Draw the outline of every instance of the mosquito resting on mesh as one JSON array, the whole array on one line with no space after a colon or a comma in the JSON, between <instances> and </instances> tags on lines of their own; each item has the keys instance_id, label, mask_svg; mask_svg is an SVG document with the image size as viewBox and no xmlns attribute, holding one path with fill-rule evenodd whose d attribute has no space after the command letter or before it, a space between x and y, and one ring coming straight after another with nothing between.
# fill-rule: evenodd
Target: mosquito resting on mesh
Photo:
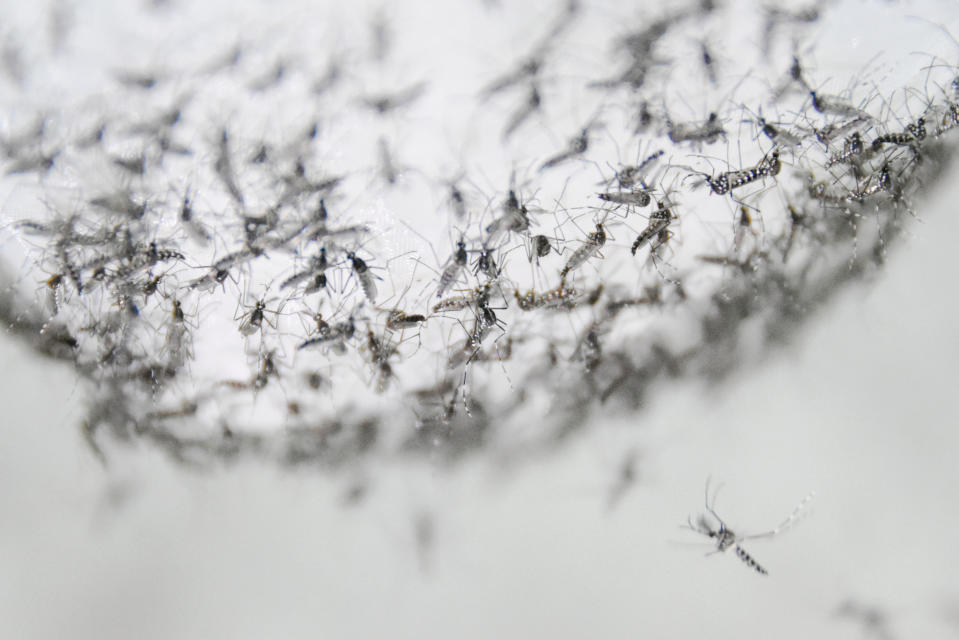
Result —
<instances>
[{"instance_id":1,"label":"mosquito resting on mesh","mask_svg":"<svg viewBox=\"0 0 959 640\"><path fill-rule=\"evenodd\" d=\"M603 247L607 239L607 234L603 222L597 222L595 231L589 233L583 244L572 254L561 272L561 281L565 281L567 275L571 271L577 268L599 252Z\"/></svg>"},{"instance_id":2,"label":"mosquito resting on mesh","mask_svg":"<svg viewBox=\"0 0 959 640\"><path fill-rule=\"evenodd\" d=\"M730 530L714 509L716 498L722 485L716 488L710 501L709 490L709 481L707 481L705 492L705 508L707 513L702 513L697 517L694 523L691 516L684 527L713 539L716 545L716 549L706 555L724 552L732 548L737 556L748 566L763 575L767 575L768 571L756 562L740 545L743 541L764 538L771 538L786 530L796 521L809 501L814 497L815 492L810 492L799 504L787 518L774 529L759 534L741 535ZM718 527L714 526L707 514L718 523Z\"/></svg>"},{"instance_id":3,"label":"mosquito resting on mesh","mask_svg":"<svg viewBox=\"0 0 959 640\"><path fill-rule=\"evenodd\" d=\"M468 258L466 245L462 237L456 244L456 250L441 274L436 296L441 297L457 279L460 273L467 263Z\"/></svg>"},{"instance_id":4,"label":"mosquito resting on mesh","mask_svg":"<svg viewBox=\"0 0 959 640\"><path fill-rule=\"evenodd\" d=\"M657 210L650 215L649 222L646 228L640 232L631 247L631 254L635 255L638 250L648 243L655 237L659 237L660 243L665 242L668 238L668 228L675 217L668 206L662 202L658 202Z\"/></svg>"},{"instance_id":5,"label":"mosquito resting on mesh","mask_svg":"<svg viewBox=\"0 0 959 640\"><path fill-rule=\"evenodd\" d=\"M864 146L860 132L856 131L844 139L843 144L843 151L830 156L825 165L827 169L839 163L853 163L863 154ZM882 142L881 140L877 146L873 144L873 148L881 148Z\"/></svg>"},{"instance_id":6,"label":"mosquito resting on mesh","mask_svg":"<svg viewBox=\"0 0 959 640\"><path fill-rule=\"evenodd\" d=\"M241 334L248 337L261 330L265 321L271 328L276 329L276 325L266 317L266 313L272 313L279 317L282 309L282 304L280 309L276 310L267 309L265 295L264 298L255 301L252 308L247 307L248 311L233 319L240 321L239 330Z\"/></svg>"},{"instance_id":7,"label":"mosquito resting on mesh","mask_svg":"<svg viewBox=\"0 0 959 640\"><path fill-rule=\"evenodd\" d=\"M702 177L710 188L712 193L718 195L724 195L739 187L750 184L765 177L774 177L778 175L782 166L779 156L779 148L774 149L755 166L745 169L727 171L714 176L698 172L692 174Z\"/></svg>"},{"instance_id":8,"label":"mosquito resting on mesh","mask_svg":"<svg viewBox=\"0 0 959 640\"><path fill-rule=\"evenodd\" d=\"M622 205L644 207L649 205L652 199L648 189L633 189L628 191L612 191L596 194L602 200L617 205Z\"/></svg>"},{"instance_id":9,"label":"mosquito resting on mesh","mask_svg":"<svg viewBox=\"0 0 959 640\"><path fill-rule=\"evenodd\" d=\"M514 296L520 309L524 311L530 311L541 308L554 309L572 309L582 295L581 291L562 282L559 286L551 290L541 293L531 289L521 294L518 289L514 290Z\"/></svg>"},{"instance_id":10,"label":"mosquito resting on mesh","mask_svg":"<svg viewBox=\"0 0 959 640\"><path fill-rule=\"evenodd\" d=\"M356 276L359 281L361 289L369 301L374 303L378 292L375 279L381 279L377 276L374 276L369 270L367 263L351 251L347 253L347 258L351 263L352 271Z\"/></svg>"}]
</instances>

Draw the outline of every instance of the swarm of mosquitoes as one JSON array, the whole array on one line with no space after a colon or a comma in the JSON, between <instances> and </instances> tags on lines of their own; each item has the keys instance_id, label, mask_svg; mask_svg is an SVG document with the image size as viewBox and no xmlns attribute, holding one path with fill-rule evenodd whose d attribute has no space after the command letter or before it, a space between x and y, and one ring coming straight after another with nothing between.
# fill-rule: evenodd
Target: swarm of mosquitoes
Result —
<instances>
[{"instance_id":1,"label":"swarm of mosquitoes","mask_svg":"<svg viewBox=\"0 0 959 640\"><path fill-rule=\"evenodd\" d=\"M583 427L591 410L636 410L658 380L692 376L720 377L740 363L743 341L779 342L837 287L877 268L913 213L917 190L935 178L959 127L959 67L929 56L919 84L890 94L864 76L840 91L808 62L801 44L830 3L808 2L757 10L754 58L723 57L725 3L699 0L632 17L597 38L594 7L574 0L556 8L506 54L478 56L481 72L471 94L456 93L470 132L461 144L418 142L439 127L417 111L444 97L442 84L411 73L402 31L382 12L352 49L334 51L319 64L295 49L297 38L247 38L185 62L104 69L109 99L20 108L1 130L6 244L26 256L5 279L0 310L6 328L44 354L71 363L86 383L87 412L81 426L92 451L106 463L117 441L147 441L192 466L255 455L288 465L346 468L374 455L425 455L453 462L471 451L550 448ZM71 27L80 17L51 6L48 59L70 48ZM9 46L3 83L25 93L39 53L21 57ZM702 520L690 525L762 572L727 529ZM504 8L477 2L476 12L499 25Z\"/></svg>"}]
</instances>

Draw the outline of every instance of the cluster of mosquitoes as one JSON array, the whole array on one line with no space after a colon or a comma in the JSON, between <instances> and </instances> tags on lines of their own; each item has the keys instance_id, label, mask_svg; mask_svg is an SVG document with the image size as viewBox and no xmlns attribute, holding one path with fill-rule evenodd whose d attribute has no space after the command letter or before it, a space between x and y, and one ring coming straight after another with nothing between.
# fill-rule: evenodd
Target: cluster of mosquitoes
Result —
<instances>
[{"instance_id":1,"label":"cluster of mosquitoes","mask_svg":"<svg viewBox=\"0 0 959 640\"><path fill-rule=\"evenodd\" d=\"M50 110L2 137L4 179L39 193L40 213L24 216L5 203L3 214L36 264L15 286L37 296L3 312L7 325L49 355L69 361L89 383L84 433L97 456L105 457L105 438L149 440L187 464L258 454L292 465L346 466L377 451L423 452L449 460L493 444L509 425L539 424L526 446L550 446L582 427L590 406L640 407L659 378L718 374L735 365L737 332L746 319L762 317L770 339L822 297L822 289L879 263L903 220L914 215L911 197L959 123L959 69L929 58L922 86L894 99L862 83L831 94L794 45L828 7L822 3L761 10L756 61L722 57L712 26L724 3L699 1L624 25L596 50L606 74L573 80L556 70L569 51L583 49L575 30L589 7L571 1L536 28L517 58L491 69L471 97L496 129L483 142L509 151L542 148L542 155L511 160L503 181L485 182L484 170L467 163L444 174L410 164L414 151L395 133L438 88L420 77L381 93L350 82L358 69L387 69L400 33L383 13L373 18L364 51L330 58L328 67L310 76L299 118L282 122L282 139L268 139L200 109L225 83L257 105L287 107L292 75L301 84L305 73L294 56L264 60L252 42L241 43L185 70L143 69L110 72L115 100L94 118ZM323 118L337 108L353 110L373 132L364 169L341 170L334 155L318 151L330 136L349 137ZM411 191L414 183L434 197L419 204L432 218L385 228L374 207ZM570 82L597 107L562 132L544 124L577 113L556 88ZM729 530L700 521L691 525L762 573ZM736 92L756 64L771 71L761 102L745 102ZM684 73L710 104L678 97L669 78ZM653 328L684 327L680 340Z\"/></svg>"}]
</instances>

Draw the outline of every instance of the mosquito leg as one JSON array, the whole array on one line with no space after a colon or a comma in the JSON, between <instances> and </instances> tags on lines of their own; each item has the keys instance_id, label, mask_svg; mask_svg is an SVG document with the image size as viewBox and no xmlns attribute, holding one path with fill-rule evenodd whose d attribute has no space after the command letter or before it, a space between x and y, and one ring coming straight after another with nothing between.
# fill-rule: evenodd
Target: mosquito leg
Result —
<instances>
[{"instance_id":1,"label":"mosquito leg","mask_svg":"<svg viewBox=\"0 0 959 640\"><path fill-rule=\"evenodd\" d=\"M741 539L751 539L768 538L773 537L784 531L793 525L801 516L806 506L815 496L815 492L810 492L796 507L786 519L775 528L766 532L745 536Z\"/></svg>"}]
</instances>

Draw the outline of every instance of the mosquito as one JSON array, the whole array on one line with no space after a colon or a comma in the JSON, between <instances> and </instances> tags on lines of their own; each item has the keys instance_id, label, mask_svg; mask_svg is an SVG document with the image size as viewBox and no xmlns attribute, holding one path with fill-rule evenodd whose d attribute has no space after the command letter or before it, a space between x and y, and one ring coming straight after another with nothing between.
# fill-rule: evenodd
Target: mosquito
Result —
<instances>
[{"instance_id":1,"label":"mosquito","mask_svg":"<svg viewBox=\"0 0 959 640\"><path fill-rule=\"evenodd\" d=\"M890 144L902 146L913 146L925 139L927 132L925 124L925 118L921 117L914 123L907 125L906 131L886 134L879 136L872 141L872 148L875 150L881 149L884 144Z\"/></svg>"},{"instance_id":2,"label":"mosquito","mask_svg":"<svg viewBox=\"0 0 959 640\"><path fill-rule=\"evenodd\" d=\"M393 309L388 312L386 323L387 328L393 331L401 331L407 328L412 328L417 326L427 320L426 316L419 314L409 314L398 309Z\"/></svg>"},{"instance_id":3,"label":"mosquito","mask_svg":"<svg viewBox=\"0 0 959 640\"><path fill-rule=\"evenodd\" d=\"M572 310L583 293L579 290L562 283L557 287L543 293L538 293L533 289L521 294L519 290L514 290L514 296L520 309L524 311L531 311L538 308L557 309L563 308Z\"/></svg>"},{"instance_id":4,"label":"mosquito","mask_svg":"<svg viewBox=\"0 0 959 640\"><path fill-rule=\"evenodd\" d=\"M209 271L204 275L190 283L190 287L202 291L210 291L218 284L222 284L229 276L229 270L233 267L265 254L263 250L255 246L247 246L242 249L232 252L214 262Z\"/></svg>"},{"instance_id":5,"label":"mosquito","mask_svg":"<svg viewBox=\"0 0 959 640\"><path fill-rule=\"evenodd\" d=\"M674 218L670 208L663 203L659 201L657 210L653 212L649 219L648 225L637 237L631 247L631 254L635 255L638 250L648 243L655 237L662 237L669 232L667 230Z\"/></svg>"},{"instance_id":6,"label":"mosquito","mask_svg":"<svg viewBox=\"0 0 959 640\"><path fill-rule=\"evenodd\" d=\"M368 107L374 110L379 114L382 115L412 103L422 95L427 85L424 81L392 93L372 94L362 98L362 102Z\"/></svg>"},{"instance_id":7,"label":"mosquito","mask_svg":"<svg viewBox=\"0 0 959 640\"><path fill-rule=\"evenodd\" d=\"M239 326L239 332L245 336L251 336L260 329L265 318L264 312L265 308L265 302L261 300L255 302L254 306L251 310L240 317L241 322Z\"/></svg>"},{"instance_id":8,"label":"mosquito","mask_svg":"<svg viewBox=\"0 0 959 640\"><path fill-rule=\"evenodd\" d=\"M280 315L282 307L278 310L266 309L266 302L265 298L254 301L254 306L244 313L233 319L240 321L239 330L241 334L248 337L254 334L261 329L265 321L271 328L276 329L276 325L266 317L266 313L272 313L277 316Z\"/></svg>"},{"instance_id":9,"label":"mosquito","mask_svg":"<svg viewBox=\"0 0 959 640\"><path fill-rule=\"evenodd\" d=\"M456 244L457 248L452 258L447 265L441 275L437 292L437 297L441 297L457 279L461 271L466 265L468 258L465 241L461 238Z\"/></svg>"},{"instance_id":10,"label":"mosquito","mask_svg":"<svg viewBox=\"0 0 959 640\"><path fill-rule=\"evenodd\" d=\"M666 122L668 138L674 143L689 142L711 144L726 134L721 122L715 112L711 112L706 121L698 122L675 123L667 117Z\"/></svg>"},{"instance_id":11,"label":"mosquito","mask_svg":"<svg viewBox=\"0 0 959 640\"><path fill-rule=\"evenodd\" d=\"M399 175L393 156L388 143L386 139L382 137L378 140L378 151L381 176L387 184L392 185L396 183Z\"/></svg>"},{"instance_id":12,"label":"mosquito","mask_svg":"<svg viewBox=\"0 0 959 640\"><path fill-rule=\"evenodd\" d=\"M530 227L529 211L526 204L521 204L518 199L514 190L510 189L507 200L502 207L503 211L503 215L493 220L485 229L489 235L488 242L492 243L504 232L524 232Z\"/></svg>"},{"instance_id":13,"label":"mosquito","mask_svg":"<svg viewBox=\"0 0 959 640\"><path fill-rule=\"evenodd\" d=\"M500 269L495 260L492 254L493 249L485 246L480 250L478 257L474 263L474 268L473 272L477 277L481 272L490 280L494 280L500 275Z\"/></svg>"},{"instance_id":14,"label":"mosquito","mask_svg":"<svg viewBox=\"0 0 959 640\"><path fill-rule=\"evenodd\" d=\"M549 169L578 156L586 152L589 145L589 128L584 128L578 136L569 140L565 150L551 157L540 166L539 171Z\"/></svg>"},{"instance_id":15,"label":"mosquito","mask_svg":"<svg viewBox=\"0 0 959 640\"><path fill-rule=\"evenodd\" d=\"M831 155L825 165L827 169L839 163L848 163L863 153L864 149L863 141L860 133L857 131L844 139L843 144L843 152ZM884 141L882 138L877 138L872 147L875 151L882 147Z\"/></svg>"},{"instance_id":16,"label":"mosquito","mask_svg":"<svg viewBox=\"0 0 959 640\"><path fill-rule=\"evenodd\" d=\"M148 203L145 201L141 203L136 202L130 194L123 191L118 191L101 196L89 200L89 204L112 213L117 213L134 220L142 219L147 210Z\"/></svg>"},{"instance_id":17,"label":"mosquito","mask_svg":"<svg viewBox=\"0 0 959 640\"><path fill-rule=\"evenodd\" d=\"M191 190L189 186L185 190L180 206L179 219L186 228L191 238L200 244L206 244L211 238L209 232L198 222L194 220L193 201L191 195Z\"/></svg>"},{"instance_id":18,"label":"mosquito","mask_svg":"<svg viewBox=\"0 0 959 640\"><path fill-rule=\"evenodd\" d=\"M794 146L800 145L802 141L800 137L784 128L781 123L772 123L764 118L762 114L762 109L760 106L758 113L754 112L745 105L742 105L743 110L749 112L750 116L749 120L743 120L743 122L754 122L758 125L761 132L778 147L787 148Z\"/></svg>"},{"instance_id":19,"label":"mosquito","mask_svg":"<svg viewBox=\"0 0 959 640\"><path fill-rule=\"evenodd\" d=\"M637 182L641 183L645 172L664 155L664 150L657 150L637 165L622 166L616 173L612 180L608 180L603 183L608 187L614 182L617 183L620 190L630 189L635 186Z\"/></svg>"},{"instance_id":20,"label":"mosquito","mask_svg":"<svg viewBox=\"0 0 959 640\"><path fill-rule=\"evenodd\" d=\"M534 259L538 262L539 259L547 256L552 251L553 247L548 236L541 234L539 234L532 237L531 241L532 245L530 253L528 257L531 263Z\"/></svg>"},{"instance_id":21,"label":"mosquito","mask_svg":"<svg viewBox=\"0 0 959 640\"><path fill-rule=\"evenodd\" d=\"M311 257L307 267L300 271L295 273L283 281L280 286L281 290L295 285L302 281L315 275L323 276L322 286L325 286L325 270L329 267L325 247L321 247L318 254Z\"/></svg>"},{"instance_id":22,"label":"mosquito","mask_svg":"<svg viewBox=\"0 0 959 640\"><path fill-rule=\"evenodd\" d=\"M526 80L535 79L539 73L543 62L543 52L535 52L529 57L521 61L515 68L488 84L481 92L481 96L485 99L493 95L518 84Z\"/></svg>"},{"instance_id":23,"label":"mosquito","mask_svg":"<svg viewBox=\"0 0 959 640\"><path fill-rule=\"evenodd\" d=\"M461 348L451 354L448 365L452 370L465 362L467 369L464 373L464 386L466 379L467 371L477 355L481 350L483 342L494 328L498 328L503 333L506 329L506 323L498 319L493 308L489 307L489 292L487 290L479 294L475 302L475 311L476 315L473 327Z\"/></svg>"},{"instance_id":24,"label":"mosquito","mask_svg":"<svg viewBox=\"0 0 959 640\"><path fill-rule=\"evenodd\" d=\"M708 78L713 85L717 85L717 77L712 54L711 53L705 42L701 42L701 59Z\"/></svg>"},{"instance_id":25,"label":"mosquito","mask_svg":"<svg viewBox=\"0 0 959 640\"><path fill-rule=\"evenodd\" d=\"M767 538L771 538L786 530L795 522L807 504L814 497L815 492L809 493L783 522L773 529L759 534L741 535L736 533L729 528L714 509L715 502L722 485L716 488L710 501L709 490L709 482L707 481L705 492L705 504L706 512L699 515L694 524L692 517L688 517L686 528L706 536L714 540L717 548L706 555L724 552L732 548L737 556L748 566L763 575L768 575L768 571L757 562L742 548L741 543L748 540ZM718 529L707 516L707 512L718 524Z\"/></svg>"},{"instance_id":26,"label":"mosquito","mask_svg":"<svg viewBox=\"0 0 959 640\"><path fill-rule=\"evenodd\" d=\"M596 230L589 233L585 242L571 256L561 272L561 280L565 281L565 279L569 272L577 268L599 252L605 244L607 236L603 223L596 223Z\"/></svg>"},{"instance_id":27,"label":"mosquito","mask_svg":"<svg viewBox=\"0 0 959 640\"><path fill-rule=\"evenodd\" d=\"M477 290L472 290L464 295L457 295L448 297L441 300L432 307L432 314L438 314L463 310L473 305L479 294L480 288L475 289Z\"/></svg>"},{"instance_id":28,"label":"mosquito","mask_svg":"<svg viewBox=\"0 0 959 640\"><path fill-rule=\"evenodd\" d=\"M165 348L169 355L169 365L177 370L189 359L193 358L191 329L195 329L196 325L189 323L182 308L182 304L179 300L173 299L170 320L167 326Z\"/></svg>"},{"instance_id":29,"label":"mosquito","mask_svg":"<svg viewBox=\"0 0 959 640\"><path fill-rule=\"evenodd\" d=\"M369 267L364 260L356 256L355 252L347 252L347 258L351 263L353 273L356 275L364 294L371 302L375 302L378 293L374 275L369 271Z\"/></svg>"},{"instance_id":30,"label":"mosquito","mask_svg":"<svg viewBox=\"0 0 959 640\"><path fill-rule=\"evenodd\" d=\"M320 333L315 337L309 338L297 346L297 350L301 350L319 344L327 344L340 354L345 353L345 341L352 339L355 333L355 321L352 315L346 320L332 325L325 321L319 313L314 315Z\"/></svg>"},{"instance_id":31,"label":"mosquito","mask_svg":"<svg viewBox=\"0 0 959 640\"><path fill-rule=\"evenodd\" d=\"M648 206L652 199L650 193L645 189L633 189L628 191L611 191L597 194L600 199L613 204L622 205L644 207Z\"/></svg>"},{"instance_id":32,"label":"mosquito","mask_svg":"<svg viewBox=\"0 0 959 640\"><path fill-rule=\"evenodd\" d=\"M387 336L380 337L376 336L372 330L368 328L367 333L367 343L366 347L370 355L371 362L378 375L376 390L381 393L385 391L393 375L392 367L389 363L390 358L397 353L397 346L391 342Z\"/></svg>"},{"instance_id":33,"label":"mosquito","mask_svg":"<svg viewBox=\"0 0 959 640\"><path fill-rule=\"evenodd\" d=\"M891 191L893 184L889 162L885 162L878 173L869 176L865 186L854 190L850 190L844 199L849 202L861 202L868 197L883 191Z\"/></svg>"},{"instance_id":34,"label":"mosquito","mask_svg":"<svg viewBox=\"0 0 959 640\"><path fill-rule=\"evenodd\" d=\"M739 187L749 184L767 176L772 177L778 175L782 166L779 156L779 148L774 148L769 155L764 158L755 166L747 169L733 170L724 172L716 176L701 174L713 193L717 195L724 195Z\"/></svg>"},{"instance_id":35,"label":"mosquito","mask_svg":"<svg viewBox=\"0 0 959 640\"><path fill-rule=\"evenodd\" d=\"M809 94L812 100L812 105L815 110L822 114L831 114L844 117L859 118L857 117L869 118L869 114L855 106L850 105L841 98L836 96L826 95L811 90Z\"/></svg>"},{"instance_id":36,"label":"mosquito","mask_svg":"<svg viewBox=\"0 0 959 640\"><path fill-rule=\"evenodd\" d=\"M869 116L860 116L847 121L841 121L827 125L820 129L813 127L813 132L819 142L829 148L833 141L863 127L869 123Z\"/></svg>"},{"instance_id":37,"label":"mosquito","mask_svg":"<svg viewBox=\"0 0 959 640\"><path fill-rule=\"evenodd\" d=\"M234 170L230 154L229 143L229 135L227 129L223 127L218 144L217 151L217 156L214 165L214 170L230 195L241 208L244 206L244 199L237 184Z\"/></svg>"},{"instance_id":38,"label":"mosquito","mask_svg":"<svg viewBox=\"0 0 959 640\"><path fill-rule=\"evenodd\" d=\"M574 352L569 360L583 360L586 372L592 372L601 364L603 359L602 336L604 332L602 326L602 321L596 321L588 326L578 341Z\"/></svg>"},{"instance_id":39,"label":"mosquito","mask_svg":"<svg viewBox=\"0 0 959 640\"><path fill-rule=\"evenodd\" d=\"M531 83L525 100L511 114L507 124L503 131L502 136L504 140L510 136L515 131L534 113L540 109L542 101L541 95L535 83Z\"/></svg>"},{"instance_id":40,"label":"mosquito","mask_svg":"<svg viewBox=\"0 0 959 640\"><path fill-rule=\"evenodd\" d=\"M652 124L653 116L649 109L648 101L643 101L640 105L637 115L637 123L634 129L634 133L639 133L647 129Z\"/></svg>"}]
</instances>

